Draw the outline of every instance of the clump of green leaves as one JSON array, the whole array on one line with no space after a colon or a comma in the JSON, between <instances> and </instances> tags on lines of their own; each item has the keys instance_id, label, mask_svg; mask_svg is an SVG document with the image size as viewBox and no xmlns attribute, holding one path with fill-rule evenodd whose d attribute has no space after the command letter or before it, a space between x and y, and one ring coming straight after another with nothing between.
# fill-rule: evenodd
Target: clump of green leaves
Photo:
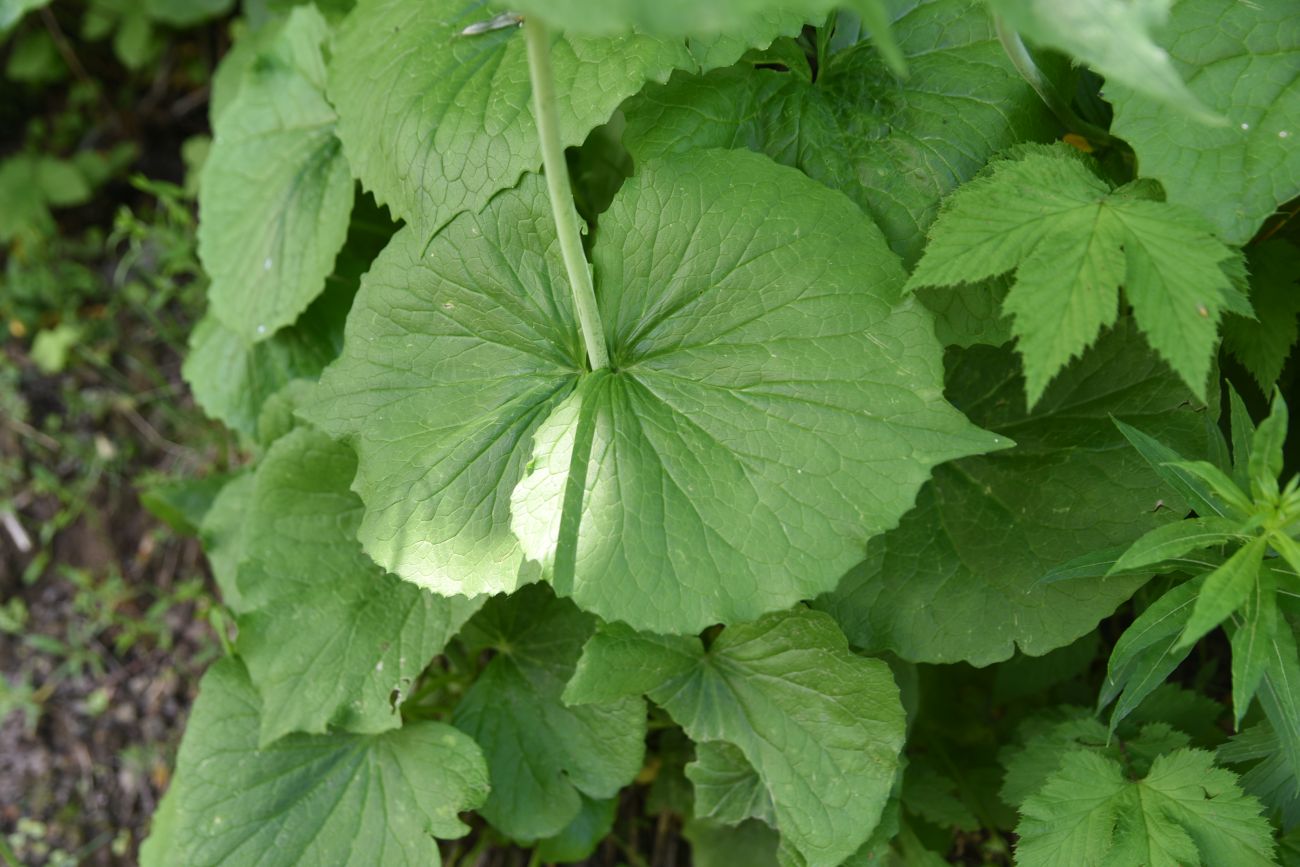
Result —
<instances>
[{"instance_id":1,"label":"clump of green leaves","mask_svg":"<svg viewBox=\"0 0 1300 867\"><path fill-rule=\"evenodd\" d=\"M1279 13L1222 0L1129 3L883 2L526 3L512 13L448 0L269 5L250 19L213 85L214 138L200 188L200 253L213 282L185 371L202 405L242 435L253 465L223 487L198 527L239 635L204 687L145 863L351 863L426 864L439 858L427 834L460 835L456 813L475 809L483 822L466 854L506 841L532 848L538 861L586 858L607 837L633 855L675 813L699 863L838 865L941 862L951 850L996 863L1056 864L1271 863L1298 792L1295 632L1296 482L1283 483L1285 404L1255 429L1239 396L1219 435L1220 335L1267 393L1287 378L1296 307L1287 300L1291 223L1268 215L1300 194L1288 138L1300 92L1206 87L1225 51L1267 71L1299 52L1292 27L1259 41L1243 35ZM1230 636L1233 669L1166 680L1220 623ZM1210 151L1252 156L1218 163L1230 222L1195 192ZM1245 741L1222 744L1223 688ZM1066 52L1090 72L1055 63L1041 48ZM1171 133L1166 141L1141 122L1153 111ZM1114 709L1109 726L1079 707ZM1260 758L1271 736L1285 762Z\"/></svg>"}]
</instances>

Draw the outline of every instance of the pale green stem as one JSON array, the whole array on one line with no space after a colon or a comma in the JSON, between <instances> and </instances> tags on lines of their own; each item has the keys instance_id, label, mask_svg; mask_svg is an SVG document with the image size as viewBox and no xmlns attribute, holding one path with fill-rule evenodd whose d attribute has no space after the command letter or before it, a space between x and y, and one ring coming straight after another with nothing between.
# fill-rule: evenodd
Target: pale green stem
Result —
<instances>
[{"instance_id":1,"label":"pale green stem","mask_svg":"<svg viewBox=\"0 0 1300 867\"><path fill-rule=\"evenodd\" d=\"M541 143L544 171L559 242L587 352L593 370L609 367L609 360L601 319L595 296L591 274L584 253L579 229L578 216L572 195L563 146L560 138L550 52L550 37L544 23L529 15L524 24L536 122Z\"/></svg>"},{"instance_id":2,"label":"pale green stem","mask_svg":"<svg viewBox=\"0 0 1300 867\"><path fill-rule=\"evenodd\" d=\"M1046 105L1069 130L1099 144L1109 144L1114 138L1105 130L1080 118L1038 67L1017 31L1006 23L1002 16L994 16L995 29L1005 53L1023 79L1032 87Z\"/></svg>"}]
</instances>

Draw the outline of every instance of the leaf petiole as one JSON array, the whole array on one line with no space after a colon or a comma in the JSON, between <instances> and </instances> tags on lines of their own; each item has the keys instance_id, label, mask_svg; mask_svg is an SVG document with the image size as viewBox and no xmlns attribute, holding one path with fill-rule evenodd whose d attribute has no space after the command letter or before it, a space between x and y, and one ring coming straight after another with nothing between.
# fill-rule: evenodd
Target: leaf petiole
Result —
<instances>
[{"instance_id":1,"label":"leaf petiole","mask_svg":"<svg viewBox=\"0 0 1300 867\"><path fill-rule=\"evenodd\" d=\"M535 119L541 144L544 172L559 242L587 352L593 370L609 367L609 361L599 309L596 302L591 275L581 242L576 208L572 197L564 149L560 139L550 52L550 36L544 23L530 15L524 23Z\"/></svg>"}]
</instances>

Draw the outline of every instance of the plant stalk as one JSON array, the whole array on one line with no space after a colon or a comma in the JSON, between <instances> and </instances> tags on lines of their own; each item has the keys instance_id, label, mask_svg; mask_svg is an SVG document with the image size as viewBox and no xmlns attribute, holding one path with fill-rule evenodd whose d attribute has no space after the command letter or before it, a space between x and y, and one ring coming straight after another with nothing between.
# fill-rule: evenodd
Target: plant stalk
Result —
<instances>
[{"instance_id":1,"label":"plant stalk","mask_svg":"<svg viewBox=\"0 0 1300 867\"><path fill-rule=\"evenodd\" d=\"M576 208L573 200L563 146L560 139L550 52L550 36L544 23L529 15L525 20L524 25L536 123L541 143L544 172L559 242L588 356L593 370L608 368L609 360L602 323L595 296L591 273L583 250Z\"/></svg>"}]
</instances>

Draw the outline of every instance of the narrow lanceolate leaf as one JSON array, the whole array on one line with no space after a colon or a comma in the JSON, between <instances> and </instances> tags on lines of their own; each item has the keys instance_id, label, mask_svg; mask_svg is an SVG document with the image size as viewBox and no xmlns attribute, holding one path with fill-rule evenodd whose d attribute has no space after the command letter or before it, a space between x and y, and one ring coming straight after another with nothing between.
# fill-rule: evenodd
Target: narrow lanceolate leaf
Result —
<instances>
[{"instance_id":1,"label":"narrow lanceolate leaf","mask_svg":"<svg viewBox=\"0 0 1300 867\"><path fill-rule=\"evenodd\" d=\"M1117 419L1115 425L1130 445L1159 476L1163 482L1172 488L1198 515L1227 517L1228 509L1201 478L1182 468L1188 462L1187 458L1149 434Z\"/></svg>"},{"instance_id":2,"label":"narrow lanceolate leaf","mask_svg":"<svg viewBox=\"0 0 1300 867\"><path fill-rule=\"evenodd\" d=\"M495 16L484 4L449 0L361 0L339 29L330 66L329 95L340 116L338 133L353 172L395 215L409 223L422 242L462 210L479 210L495 192L515 185L523 173L536 169L541 163L523 35L516 25L476 32ZM561 137L566 147L580 144L591 129L607 121L621 102L650 81L665 81L673 69L701 70L701 63L729 66L748 46L742 42L697 56L684 40L630 34L606 37L556 34L552 50ZM800 21L790 19L749 35L764 45L784 31L797 32Z\"/></svg>"},{"instance_id":3,"label":"narrow lanceolate leaf","mask_svg":"<svg viewBox=\"0 0 1300 867\"><path fill-rule=\"evenodd\" d=\"M303 427L277 441L260 463L249 505L238 590L247 613L240 617L237 648L263 701L261 741L265 745L292 731L322 733L331 728L371 734L400 726L398 705L419 674L483 601L437 596L386 573L365 556L355 538L362 505L348 487L357 465L351 450L317 431Z\"/></svg>"},{"instance_id":4,"label":"narrow lanceolate leaf","mask_svg":"<svg viewBox=\"0 0 1300 867\"><path fill-rule=\"evenodd\" d=\"M693 633L713 623L743 621L824 591L857 559L867 540L896 523L935 463L1006 444L975 428L941 398L939 350L922 308L896 298L902 271L873 226L846 199L755 154L716 151L641 166L602 218L593 254L596 288L614 369L587 374L541 180L532 175L479 214L459 217L428 245L408 230L375 262L352 314L344 356L323 378L320 401L307 412L318 425L355 443L361 465L354 486L368 506L359 536L372 558L403 577L446 594L513 589L523 557L543 563L558 592L598 615L660 632Z\"/></svg>"},{"instance_id":5,"label":"narrow lanceolate leaf","mask_svg":"<svg viewBox=\"0 0 1300 867\"><path fill-rule=\"evenodd\" d=\"M1300 658L1294 631L1283 621L1273 635L1269 645L1269 663L1258 693L1261 705L1278 738L1283 756L1291 774L1293 797L1300 797Z\"/></svg>"},{"instance_id":6,"label":"narrow lanceolate leaf","mask_svg":"<svg viewBox=\"0 0 1300 867\"><path fill-rule=\"evenodd\" d=\"M1174 587L1145 609L1119 638L1110 656L1106 678L1098 697L1098 711L1118 700L1110 718L1111 732L1153 691L1160 686L1190 652L1191 648L1179 646L1178 639L1190 618L1203 582L1203 576Z\"/></svg>"},{"instance_id":7,"label":"narrow lanceolate leaf","mask_svg":"<svg viewBox=\"0 0 1300 867\"><path fill-rule=\"evenodd\" d=\"M1190 646L1245 604L1258 583L1263 556L1267 550L1267 540L1262 537L1257 537L1241 547L1223 564L1208 575L1199 593L1192 615L1179 639L1180 647Z\"/></svg>"},{"instance_id":8,"label":"narrow lanceolate leaf","mask_svg":"<svg viewBox=\"0 0 1300 867\"><path fill-rule=\"evenodd\" d=\"M1247 542L1248 536L1243 533L1238 522L1223 518L1211 516L1185 520L1159 527L1147 533L1128 548L1109 570L1111 574L1136 570L1170 559L1178 558L1203 548L1234 542Z\"/></svg>"},{"instance_id":9,"label":"narrow lanceolate leaf","mask_svg":"<svg viewBox=\"0 0 1300 867\"><path fill-rule=\"evenodd\" d=\"M891 247L910 264L918 258L942 197L975 175L992 154L1022 140L1049 140L1056 127L1037 96L1008 63L983 4L967 0L926 0L893 6L896 16L891 28L906 60L908 75L901 79L892 74L878 47L863 42L832 54L814 81L790 71L742 65L697 77L678 73L665 87L651 86L624 106L628 124L624 140L637 159L706 147L747 147L765 153L848 195L881 226Z\"/></svg>"},{"instance_id":10,"label":"narrow lanceolate leaf","mask_svg":"<svg viewBox=\"0 0 1300 867\"><path fill-rule=\"evenodd\" d=\"M265 46L246 71L236 97L216 120L212 148L204 165L200 199L199 254L212 281L208 297L213 311L225 326L250 342L269 339L282 327L292 324L322 290L346 237L355 188L334 130L336 115L324 96L325 70L322 45L329 35L329 26L313 6L294 8L278 37Z\"/></svg>"},{"instance_id":11,"label":"narrow lanceolate leaf","mask_svg":"<svg viewBox=\"0 0 1300 867\"><path fill-rule=\"evenodd\" d=\"M293 735L259 749L260 709L257 695L241 665L231 658L216 663L205 677L190 716L168 797L173 803L167 838L171 851L155 853L158 865L292 867L306 863L361 867L427 867L441 863L435 837L459 837L469 830L456 815L481 804L488 789L486 765L474 742L448 725L421 721L381 735Z\"/></svg>"},{"instance_id":12,"label":"narrow lanceolate leaf","mask_svg":"<svg viewBox=\"0 0 1300 867\"><path fill-rule=\"evenodd\" d=\"M892 785L904 736L904 715L889 668L882 661L854 656L828 616L803 609L765 616L753 624L727 627L706 651L697 638L679 638L669 646L656 636L640 636L621 624L604 627L588 643L565 698L578 703L616 693L646 694L669 713L696 742L723 741L734 746L753 769L767 792L781 837L812 867L835 867L859 848L877 825ZM668 676L651 686L647 673L658 671Z\"/></svg>"},{"instance_id":13,"label":"narrow lanceolate leaf","mask_svg":"<svg viewBox=\"0 0 1300 867\"><path fill-rule=\"evenodd\" d=\"M1210 752L1181 748L1156 759L1146 777L1134 783L1126 779L1121 763L1092 751L1069 752L1041 790L1023 803L1016 862L1024 867L1076 867L1083 864L1113 867L1174 867L1191 864L1267 867L1274 864L1272 832L1257 800L1242 793L1234 773L1215 766Z\"/></svg>"},{"instance_id":14,"label":"narrow lanceolate leaf","mask_svg":"<svg viewBox=\"0 0 1300 867\"><path fill-rule=\"evenodd\" d=\"M642 766L646 720L644 702L632 696L578 707L566 707L560 699L595 621L566 600L557 598L543 585L531 585L508 597L495 597L466 627L462 637L471 656L490 649L496 653L455 709L452 723L479 743L487 759L493 790L480 812L499 832L524 843L559 834L581 815L584 799L610 799L634 778Z\"/></svg>"},{"instance_id":15,"label":"narrow lanceolate leaf","mask_svg":"<svg viewBox=\"0 0 1300 867\"><path fill-rule=\"evenodd\" d=\"M1250 301L1258 317L1253 320L1241 316L1229 315L1223 322L1224 345L1250 372L1265 393L1269 393L1277 381L1298 337L1297 318L1300 310L1300 249L1289 241L1275 239L1246 249L1250 275Z\"/></svg>"},{"instance_id":16,"label":"narrow lanceolate leaf","mask_svg":"<svg viewBox=\"0 0 1300 867\"><path fill-rule=\"evenodd\" d=\"M1200 218L1188 209L1139 198L1139 187L1113 192L1084 159L1063 147L1036 149L993 163L988 173L962 187L945 205L908 287L953 286L1015 271L1015 280L1003 303L1003 310L1015 317L1012 329L1025 364L1027 393L1031 404L1038 399L1049 381L1069 362L1094 342L1100 330L1116 322L1120 285L1150 343L1198 395L1204 395L1217 338L1217 323L1233 286L1221 266L1237 254L1214 237Z\"/></svg>"},{"instance_id":17,"label":"narrow lanceolate leaf","mask_svg":"<svg viewBox=\"0 0 1300 867\"><path fill-rule=\"evenodd\" d=\"M1231 664L1234 724L1239 726L1272 662L1280 619L1285 624L1278 611L1272 569L1260 569L1259 576L1231 631Z\"/></svg>"},{"instance_id":18,"label":"narrow lanceolate leaf","mask_svg":"<svg viewBox=\"0 0 1300 867\"><path fill-rule=\"evenodd\" d=\"M1283 450L1287 434L1288 422L1288 407L1278 391L1273 397L1268 417L1260 423L1252 437L1250 455L1247 465L1251 494L1255 501L1266 501L1276 498L1279 492L1278 478L1283 471L1284 459Z\"/></svg>"},{"instance_id":19,"label":"narrow lanceolate leaf","mask_svg":"<svg viewBox=\"0 0 1300 867\"><path fill-rule=\"evenodd\" d=\"M1144 573L1100 579L1106 568L1073 580L1041 581L1054 567L1097 551L1126 543L1186 512L1185 500L1161 480L1114 426L1112 419L1127 419L1192 452L1201 443L1201 420L1180 380L1147 349L1130 323L1124 323L1060 375L1033 410L1026 408L1016 357L1009 349L978 348L948 351L948 397L975 422L1017 443L1017 448L941 466L897 529L869 543L866 559L845 576L837 590L815 603L833 614L856 647L893 651L911 661L990 663L1009 658L1017 647L1035 656L1067 644L1091 629L1147 579Z\"/></svg>"},{"instance_id":20,"label":"narrow lanceolate leaf","mask_svg":"<svg viewBox=\"0 0 1300 867\"><path fill-rule=\"evenodd\" d=\"M1184 117L1204 125L1221 125L1223 120L1203 105L1184 83L1168 54L1152 40L1151 32L1162 26L1168 17L1170 0L988 0L991 9L1025 37L1042 46L1059 50L1090 66L1105 78L1108 85L1123 83L1157 104L1174 109Z\"/></svg>"},{"instance_id":21,"label":"narrow lanceolate leaf","mask_svg":"<svg viewBox=\"0 0 1300 867\"><path fill-rule=\"evenodd\" d=\"M1177 0L1168 23L1156 37L1195 96L1210 109L1228 119L1226 126L1212 127L1168 113L1162 103L1124 83L1107 81L1107 95L1115 107L1113 131L1134 146L1142 174L1160 180L1172 202L1194 208L1215 226L1221 238L1231 244L1245 244L1275 208L1300 194L1300 150L1294 143L1300 132L1300 88L1295 87L1295 69L1300 60L1300 30L1295 27L1295 9L1290 0Z\"/></svg>"}]
</instances>

